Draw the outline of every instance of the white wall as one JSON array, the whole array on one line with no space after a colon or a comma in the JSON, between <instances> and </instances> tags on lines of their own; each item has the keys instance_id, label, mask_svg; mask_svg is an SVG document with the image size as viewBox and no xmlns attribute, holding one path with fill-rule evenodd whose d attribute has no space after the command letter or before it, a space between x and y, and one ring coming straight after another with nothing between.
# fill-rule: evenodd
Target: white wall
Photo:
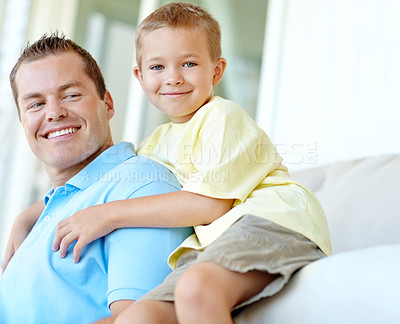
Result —
<instances>
[{"instance_id":1,"label":"white wall","mask_svg":"<svg viewBox=\"0 0 400 324\"><path fill-rule=\"evenodd\" d=\"M8 76L19 55L21 44L25 39L27 24L27 18L29 14L30 0L3 0L1 4L1 16L3 23L1 27L0 42L0 96L2 100L0 107L0 118L1 122L0 133L0 210L0 260L5 246L12 220L8 215L16 212L19 201L29 199L30 189L23 186L29 178L29 167L27 168L25 163L29 164L30 158L27 144L18 145L23 137L22 129L19 126L18 118L9 83ZM19 16L22 19L14 19ZM19 186L15 183L20 182Z\"/></svg>"},{"instance_id":2,"label":"white wall","mask_svg":"<svg viewBox=\"0 0 400 324\"><path fill-rule=\"evenodd\" d=\"M271 0L268 14L270 19L265 41L271 40L264 54L264 83L260 90L260 99L258 121L269 133L292 169L301 168L347 159L400 151L400 142L398 138L398 122L400 118L400 98L399 94L400 74L400 0Z\"/></svg>"},{"instance_id":3,"label":"white wall","mask_svg":"<svg viewBox=\"0 0 400 324\"><path fill-rule=\"evenodd\" d=\"M72 34L77 0L62 1L44 0L7 0L4 5L4 13L2 22L0 62L1 73L0 80L0 93L3 100L0 109L1 126L0 137L0 190L0 260L3 255L13 220L18 213L38 199L48 188L47 180L39 163L30 150L26 141L22 128L19 123L15 106L9 85L8 76L19 55L24 43L28 40L37 40L43 33L61 29L67 36Z\"/></svg>"}]
</instances>

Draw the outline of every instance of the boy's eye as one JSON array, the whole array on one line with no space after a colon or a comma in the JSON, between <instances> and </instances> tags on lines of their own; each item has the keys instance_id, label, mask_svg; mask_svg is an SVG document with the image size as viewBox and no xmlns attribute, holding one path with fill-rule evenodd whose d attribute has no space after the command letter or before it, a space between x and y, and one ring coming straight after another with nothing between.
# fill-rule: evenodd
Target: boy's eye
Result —
<instances>
[{"instance_id":1,"label":"boy's eye","mask_svg":"<svg viewBox=\"0 0 400 324\"><path fill-rule=\"evenodd\" d=\"M192 62L188 62L183 65L185 67L193 67L197 65L197 64Z\"/></svg>"},{"instance_id":2,"label":"boy's eye","mask_svg":"<svg viewBox=\"0 0 400 324\"><path fill-rule=\"evenodd\" d=\"M162 70L164 67L161 65L153 65L155 66L151 66L150 69L153 70Z\"/></svg>"}]
</instances>

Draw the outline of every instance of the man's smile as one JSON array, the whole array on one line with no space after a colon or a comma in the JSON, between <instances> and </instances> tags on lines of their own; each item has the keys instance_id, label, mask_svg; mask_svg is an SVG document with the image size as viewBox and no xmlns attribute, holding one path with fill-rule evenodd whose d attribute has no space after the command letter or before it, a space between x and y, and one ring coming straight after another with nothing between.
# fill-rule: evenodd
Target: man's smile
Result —
<instances>
[{"instance_id":1,"label":"man's smile","mask_svg":"<svg viewBox=\"0 0 400 324\"><path fill-rule=\"evenodd\" d=\"M50 139L58 137L63 136L74 133L78 131L80 127L68 127L62 129L51 131L45 134L44 137L48 139Z\"/></svg>"}]
</instances>

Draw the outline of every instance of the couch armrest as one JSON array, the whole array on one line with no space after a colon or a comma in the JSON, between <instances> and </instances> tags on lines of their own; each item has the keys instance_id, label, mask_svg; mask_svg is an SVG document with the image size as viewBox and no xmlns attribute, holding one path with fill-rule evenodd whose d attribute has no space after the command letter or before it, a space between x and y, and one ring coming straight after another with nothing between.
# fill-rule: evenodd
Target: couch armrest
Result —
<instances>
[{"instance_id":1,"label":"couch armrest","mask_svg":"<svg viewBox=\"0 0 400 324\"><path fill-rule=\"evenodd\" d=\"M323 166L319 167L311 168L293 172L290 172L292 178L308 188L309 189L314 192L318 191L323 185L326 179L327 173L329 169L329 166Z\"/></svg>"},{"instance_id":2,"label":"couch armrest","mask_svg":"<svg viewBox=\"0 0 400 324\"><path fill-rule=\"evenodd\" d=\"M277 324L343 324L394 323L400 320L399 294L400 280L400 244L378 246L341 253L319 260L305 267L297 273L283 290L275 296L260 301L246 308L235 317L235 323L242 324L260 323Z\"/></svg>"}]
</instances>

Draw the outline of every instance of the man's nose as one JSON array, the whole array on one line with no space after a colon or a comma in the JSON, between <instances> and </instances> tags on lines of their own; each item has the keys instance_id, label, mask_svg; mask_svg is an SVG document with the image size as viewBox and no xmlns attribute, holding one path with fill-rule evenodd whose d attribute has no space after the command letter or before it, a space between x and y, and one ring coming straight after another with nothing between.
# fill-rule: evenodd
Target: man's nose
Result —
<instances>
[{"instance_id":1,"label":"man's nose","mask_svg":"<svg viewBox=\"0 0 400 324\"><path fill-rule=\"evenodd\" d=\"M49 100L46 105L46 117L47 121L57 121L63 118L67 117L68 113L62 103L57 100Z\"/></svg>"},{"instance_id":2,"label":"man's nose","mask_svg":"<svg viewBox=\"0 0 400 324\"><path fill-rule=\"evenodd\" d=\"M184 83L184 79L182 74L180 70L178 69L170 69L168 72L168 74L166 80L166 84L174 86L175 85L181 85Z\"/></svg>"}]
</instances>

